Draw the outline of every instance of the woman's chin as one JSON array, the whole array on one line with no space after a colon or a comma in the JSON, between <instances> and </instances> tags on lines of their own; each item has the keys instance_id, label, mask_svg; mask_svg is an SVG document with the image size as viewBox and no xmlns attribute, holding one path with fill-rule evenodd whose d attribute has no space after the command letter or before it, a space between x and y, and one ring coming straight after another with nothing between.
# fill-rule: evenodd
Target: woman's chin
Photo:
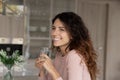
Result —
<instances>
[{"instance_id":1,"label":"woman's chin","mask_svg":"<svg viewBox=\"0 0 120 80\"><path fill-rule=\"evenodd\" d=\"M54 45L55 47L59 47L59 45Z\"/></svg>"},{"instance_id":2,"label":"woman's chin","mask_svg":"<svg viewBox=\"0 0 120 80\"><path fill-rule=\"evenodd\" d=\"M52 44L56 47L59 47L61 45L57 44Z\"/></svg>"}]
</instances>

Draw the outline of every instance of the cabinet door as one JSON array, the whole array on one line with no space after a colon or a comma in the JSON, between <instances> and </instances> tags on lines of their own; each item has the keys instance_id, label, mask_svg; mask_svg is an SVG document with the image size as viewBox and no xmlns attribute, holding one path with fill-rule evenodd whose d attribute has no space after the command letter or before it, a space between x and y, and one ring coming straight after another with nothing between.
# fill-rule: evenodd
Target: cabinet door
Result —
<instances>
[{"instance_id":1,"label":"cabinet door","mask_svg":"<svg viewBox=\"0 0 120 80\"><path fill-rule=\"evenodd\" d=\"M23 38L24 36L25 31L24 24L24 17L22 16L11 16L11 18L9 19L11 22L11 32L12 38L21 38L19 37Z\"/></svg>"},{"instance_id":2,"label":"cabinet door","mask_svg":"<svg viewBox=\"0 0 120 80\"><path fill-rule=\"evenodd\" d=\"M5 38L3 39L8 39L8 42L5 43L12 43L12 42L14 38L22 38L23 40L25 31L24 28L24 21L23 23L24 19L23 17L9 16L0 16L0 36L1 38L0 39Z\"/></svg>"},{"instance_id":3,"label":"cabinet door","mask_svg":"<svg viewBox=\"0 0 120 80\"><path fill-rule=\"evenodd\" d=\"M53 17L57 14L63 12L71 12L69 11L75 12L75 8L76 4L75 6L75 0L53 0L51 7L52 5L52 17Z\"/></svg>"},{"instance_id":4,"label":"cabinet door","mask_svg":"<svg viewBox=\"0 0 120 80\"><path fill-rule=\"evenodd\" d=\"M0 37L5 37L10 38L10 33L11 27L10 24L11 26L10 22L9 17L3 16L1 14L0 19Z\"/></svg>"},{"instance_id":5,"label":"cabinet door","mask_svg":"<svg viewBox=\"0 0 120 80\"><path fill-rule=\"evenodd\" d=\"M77 12L83 19L85 23L89 30L94 46L97 52L98 58L98 62L97 62L99 70L100 70L100 74L98 76L98 80L102 80L104 79L105 67L104 69L105 63L105 54L106 56L105 52L105 48L106 44L105 46L106 35L107 21L106 23L107 17L107 6L106 4L92 3L92 1L88 2L81 2L80 0L78 7L79 8Z\"/></svg>"},{"instance_id":6,"label":"cabinet door","mask_svg":"<svg viewBox=\"0 0 120 80\"><path fill-rule=\"evenodd\" d=\"M29 22L30 20L29 24L30 23L29 29L30 43L29 49L30 57L30 58L34 58L33 59L38 57L40 53L40 50L44 47L50 47L50 43L49 42L50 38L49 35L50 19L50 15L51 11L50 13L51 6L51 2L50 1L52 0L46 0L48 1L44 0L26 0L26 4L30 9L30 13L29 20L30 18Z\"/></svg>"}]
</instances>

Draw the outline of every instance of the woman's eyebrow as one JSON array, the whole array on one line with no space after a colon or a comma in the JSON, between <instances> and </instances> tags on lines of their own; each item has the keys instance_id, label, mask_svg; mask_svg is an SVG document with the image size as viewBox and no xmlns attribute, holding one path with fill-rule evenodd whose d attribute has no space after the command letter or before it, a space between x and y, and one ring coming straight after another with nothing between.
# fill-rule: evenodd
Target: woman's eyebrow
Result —
<instances>
[{"instance_id":1,"label":"woman's eyebrow","mask_svg":"<svg viewBox=\"0 0 120 80\"><path fill-rule=\"evenodd\" d=\"M64 28L66 27L60 26L51 26L53 27Z\"/></svg>"}]
</instances>

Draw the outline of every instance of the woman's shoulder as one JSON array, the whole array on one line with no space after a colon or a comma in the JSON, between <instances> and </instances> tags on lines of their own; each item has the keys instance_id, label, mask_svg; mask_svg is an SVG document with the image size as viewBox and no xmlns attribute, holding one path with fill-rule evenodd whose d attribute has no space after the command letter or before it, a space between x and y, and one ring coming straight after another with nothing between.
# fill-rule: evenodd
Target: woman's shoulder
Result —
<instances>
[{"instance_id":1,"label":"woman's shoulder","mask_svg":"<svg viewBox=\"0 0 120 80\"><path fill-rule=\"evenodd\" d=\"M78 61L82 60L82 56L75 50L72 50L68 52L67 57L68 59L73 60L80 60Z\"/></svg>"},{"instance_id":2,"label":"woman's shoulder","mask_svg":"<svg viewBox=\"0 0 120 80\"><path fill-rule=\"evenodd\" d=\"M68 56L75 56L82 57L79 55L81 54L76 51L76 50L72 50L68 52Z\"/></svg>"}]
</instances>

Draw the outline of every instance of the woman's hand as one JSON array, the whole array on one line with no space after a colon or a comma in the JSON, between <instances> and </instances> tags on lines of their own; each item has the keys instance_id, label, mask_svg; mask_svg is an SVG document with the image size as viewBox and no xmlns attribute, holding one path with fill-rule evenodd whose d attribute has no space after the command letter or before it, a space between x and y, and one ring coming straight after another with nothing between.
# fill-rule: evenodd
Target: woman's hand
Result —
<instances>
[{"instance_id":1,"label":"woman's hand","mask_svg":"<svg viewBox=\"0 0 120 80\"><path fill-rule=\"evenodd\" d=\"M45 54L41 54L40 57L41 63L44 68L51 74L53 73L51 72L53 72L55 68L54 67L51 59Z\"/></svg>"},{"instance_id":2,"label":"woman's hand","mask_svg":"<svg viewBox=\"0 0 120 80\"><path fill-rule=\"evenodd\" d=\"M41 57L37 58L35 62L35 66L41 70L42 68L43 70L43 64L45 61L45 59L43 58L39 58Z\"/></svg>"},{"instance_id":3,"label":"woman's hand","mask_svg":"<svg viewBox=\"0 0 120 80\"><path fill-rule=\"evenodd\" d=\"M60 77L59 73L58 73L52 63L52 60L45 54L41 54L39 58L38 59L37 61L36 59L36 66L40 68L40 69L44 67L45 70L46 68L46 71L52 75L54 80L58 78L59 77Z\"/></svg>"},{"instance_id":4,"label":"woman's hand","mask_svg":"<svg viewBox=\"0 0 120 80\"><path fill-rule=\"evenodd\" d=\"M43 59L37 58L35 62L35 66L40 69L40 71L38 75L40 77L42 77L40 78L44 80L45 75L44 77L45 74L45 70L43 66L43 64L45 60L46 59Z\"/></svg>"}]
</instances>

